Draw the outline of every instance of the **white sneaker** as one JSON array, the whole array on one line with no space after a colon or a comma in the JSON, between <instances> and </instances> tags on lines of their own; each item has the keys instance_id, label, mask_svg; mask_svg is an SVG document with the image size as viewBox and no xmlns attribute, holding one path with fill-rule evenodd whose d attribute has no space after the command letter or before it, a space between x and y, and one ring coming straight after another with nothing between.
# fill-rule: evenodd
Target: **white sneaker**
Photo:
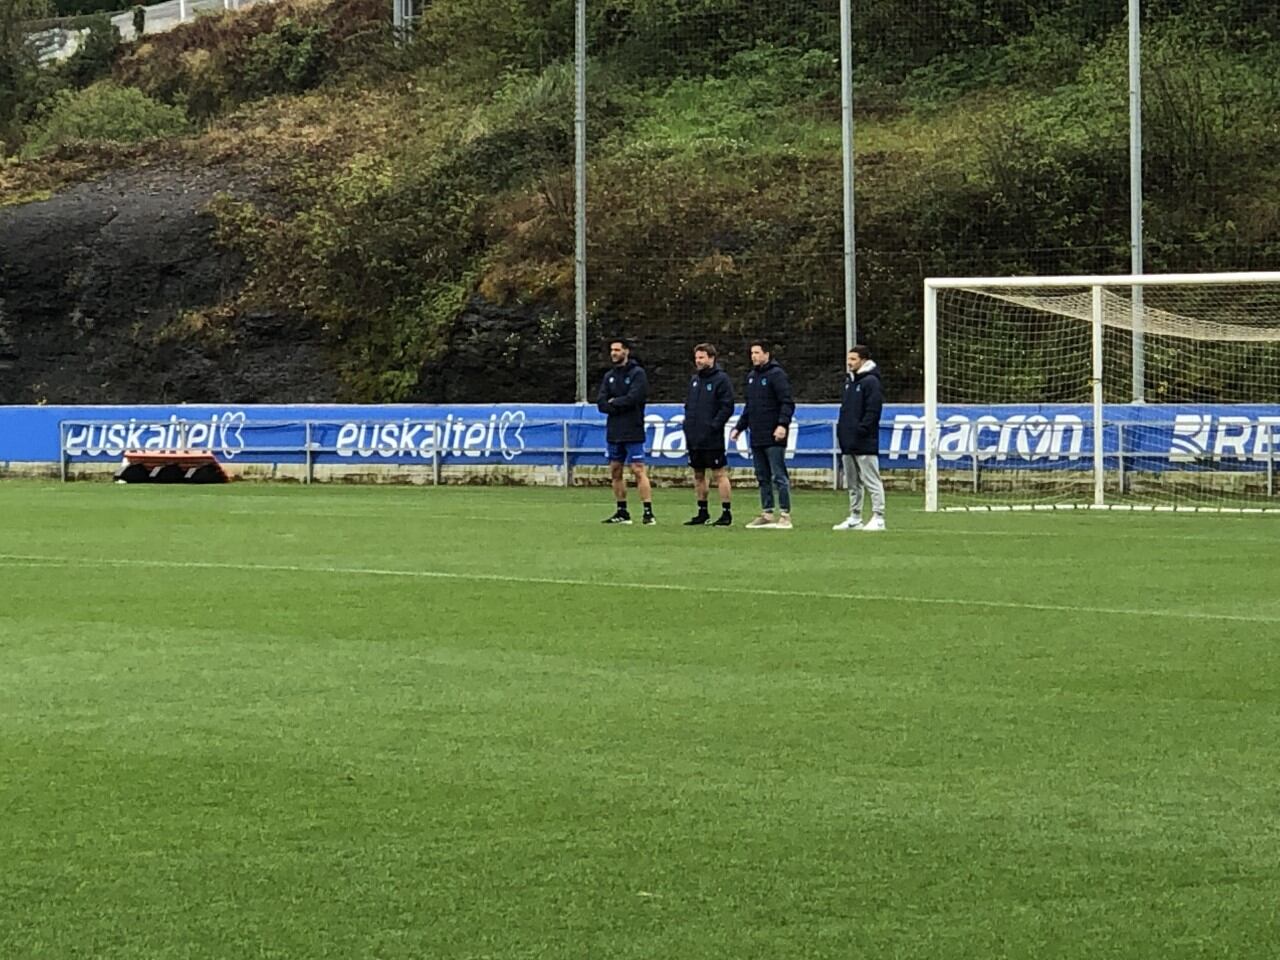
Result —
<instances>
[{"instance_id":1,"label":"white sneaker","mask_svg":"<svg viewBox=\"0 0 1280 960\"><path fill-rule=\"evenodd\" d=\"M869 532L880 531L886 531L885 523L883 517L873 517L859 528Z\"/></svg>"},{"instance_id":2,"label":"white sneaker","mask_svg":"<svg viewBox=\"0 0 1280 960\"><path fill-rule=\"evenodd\" d=\"M789 514L783 512L780 516L774 526L775 529L792 529L793 525Z\"/></svg>"},{"instance_id":3,"label":"white sneaker","mask_svg":"<svg viewBox=\"0 0 1280 960\"><path fill-rule=\"evenodd\" d=\"M858 517L851 516L840 522L834 525L831 530L840 531L852 531L861 530L863 527L862 521Z\"/></svg>"},{"instance_id":4,"label":"white sneaker","mask_svg":"<svg viewBox=\"0 0 1280 960\"><path fill-rule=\"evenodd\" d=\"M749 529L759 529L774 528L776 524L771 514L762 514L745 524L745 527Z\"/></svg>"}]
</instances>

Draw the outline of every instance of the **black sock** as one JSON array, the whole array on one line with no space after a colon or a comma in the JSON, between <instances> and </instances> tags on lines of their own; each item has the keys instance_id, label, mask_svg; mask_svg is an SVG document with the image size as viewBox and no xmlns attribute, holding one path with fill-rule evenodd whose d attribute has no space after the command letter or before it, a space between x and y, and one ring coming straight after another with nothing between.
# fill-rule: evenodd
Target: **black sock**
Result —
<instances>
[{"instance_id":1,"label":"black sock","mask_svg":"<svg viewBox=\"0 0 1280 960\"><path fill-rule=\"evenodd\" d=\"M729 501L722 501L722 512L726 514L731 513L731 505Z\"/></svg>"},{"instance_id":2,"label":"black sock","mask_svg":"<svg viewBox=\"0 0 1280 960\"><path fill-rule=\"evenodd\" d=\"M704 515L708 514L708 500L697 500L698 513Z\"/></svg>"},{"instance_id":3,"label":"black sock","mask_svg":"<svg viewBox=\"0 0 1280 960\"><path fill-rule=\"evenodd\" d=\"M620 513L627 513L627 500L616 501L617 511Z\"/></svg>"},{"instance_id":4,"label":"black sock","mask_svg":"<svg viewBox=\"0 0 1280 960\"><path fill-rule=\"evenodd\" d=\"M652 515L653 511L651 502L647 501L643 503L643 510L645 515Z\"/></svg>"}]
</instances>

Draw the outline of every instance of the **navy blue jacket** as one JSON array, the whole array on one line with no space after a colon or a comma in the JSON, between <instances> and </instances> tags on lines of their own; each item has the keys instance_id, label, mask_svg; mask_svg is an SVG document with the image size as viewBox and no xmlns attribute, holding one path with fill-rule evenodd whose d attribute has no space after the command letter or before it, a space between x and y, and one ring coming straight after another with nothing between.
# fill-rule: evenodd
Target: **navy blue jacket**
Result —
<instances>
[{"instance_id":1,"label":"navy blue jacket","mask_svg":"<svg viewBox=\"0 0 1280 960\"><path fill-rule=\"evenodd\" d=\"M690 450L723 450L725 446L725 426L733 413L734 403L734 393L729 376L718 365L706 370L697 370L691 378L688 395L684 410L684 433L686 440L686 448Z\"/></svg>"},{"instance_id":2,"label":"navy blue jacket","mask_svg":"<svg viewBox=\"0 0 1280 960\"><path fill-rule=\"evenodd\" d=\"M645 441L645 409L648 387L645 371L634 359L629 359L624 365L611 367L605 374L598 390L597 408L608 416L606 438L608 443L632 443Z\"/></svg>"},{"instance_id":3,"label":"navy blue jacket","mask_svg":"<svg viewBox=\"0 0 1280 960\"><path fill-rule=\"evenodd\" d=\"M837 424L837 437L842 453L854 455L873 455L879 452L879 429L883 406L882 386L879 371L873 360L868 362L855 374L847 374Z\"/></svg>"},{"instance_id":4,"label":"navy blue jacket","mask_svg":"<svg viewBox=\"0 0 1280 960\"><path fill-rule=\"evenodd\" d=\"M751 433L751 444L753 448L784 445L785 440L780 443L774 439L773 432L777 426L790 426L795 407L789 381L784 370L777 362L771 360L761 367L753 367L747 376L745 406L736 426L738 432L749 429Z\"/></svg>"}]
</instances>

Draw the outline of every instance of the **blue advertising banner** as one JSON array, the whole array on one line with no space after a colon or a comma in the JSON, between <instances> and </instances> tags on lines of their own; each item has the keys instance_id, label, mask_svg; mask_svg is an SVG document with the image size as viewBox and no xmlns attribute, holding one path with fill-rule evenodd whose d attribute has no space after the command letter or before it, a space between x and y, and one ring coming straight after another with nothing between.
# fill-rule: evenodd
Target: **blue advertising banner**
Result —
<instances>
[{"instance_id":1,"label":"blue advertising banner","mask_svg":"<svg viewBox=\"0 0 1280 960\"><path fill-rule=\"evenodd\" d=\"M590 405L346 405L56 406L0 406L0 462L58 462L63 452L73 462L118 460L126 450L208 450L225 462L344 464L515 464L584 466L604 463L605 418ZM1213 469L1265 470L1280 446L1280 405L1123 405L1105 407L1104 450L1111 468L1122 450L1128 467L1139 469ZM976 456L984 469L1083 469L1094 453L1093 414L1089 405L943 406L939 456L943 468L964 469ZM925 434L923 411L919 405L887 405L882 421L880 443L884 469L922 469ZM835 444L834 424L839 410L833 405L799 405L787 453L796 467L830 468ZM687 462L680 404L653 404L647 410L647 442L655 465L680 465ZM729 446L733 466L750 463L749 441L745 436Z\"/></svg>"}]
</instances>

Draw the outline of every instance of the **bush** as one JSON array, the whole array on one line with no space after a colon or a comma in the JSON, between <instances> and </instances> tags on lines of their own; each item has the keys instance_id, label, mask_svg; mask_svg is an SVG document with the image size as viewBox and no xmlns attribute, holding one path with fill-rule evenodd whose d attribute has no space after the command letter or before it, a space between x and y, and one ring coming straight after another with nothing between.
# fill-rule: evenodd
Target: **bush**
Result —
<instances>
[{"instance_id":1,"label":"bush","mask_svg":"<svg viewBox=\"0 0 1280 960\"><path fill-rule=\"evenodd\" d=\"M252 99L277 93L301 92L317 85L327 72L333 58L326 25L322 23L304 24L292 18L284 18L270 32L257 35L249 40L237 85L244 99Z\"/></svg>"},{"instance_id":2,"label":"bush","mask_svg":"<svg viewBox=\"0 0 1280 960\"><path fill-rule=\"evenodd\" d=\"M119 87L104 81L77 92L62 90L54 95L51 107L45 117L36 124L23 151L24 156L35 156L59 145L75 141L100 141L118 143L133 143L149 139L175 136L189 129L185 113L179 108L158 103L136 89Z\"/></svg>"}]
</instances>

